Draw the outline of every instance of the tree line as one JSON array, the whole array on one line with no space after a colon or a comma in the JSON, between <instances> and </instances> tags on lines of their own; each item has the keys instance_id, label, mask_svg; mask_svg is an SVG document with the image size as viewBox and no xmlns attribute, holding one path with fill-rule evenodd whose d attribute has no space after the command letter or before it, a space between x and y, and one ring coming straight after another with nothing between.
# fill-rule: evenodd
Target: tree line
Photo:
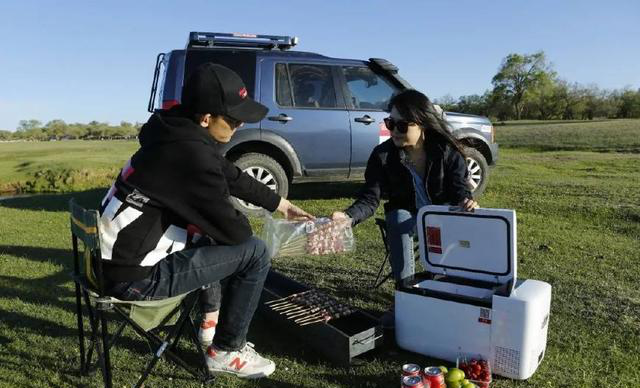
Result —
<instances>
[{"instance_id":1,"label":"tree line","mask_svg":"<svg viewBox=\"0 0 640 388\"><path fill-rule=\"evenodd\" d=\"M567 120L591 120L595 118L640 118L640 89L604 90L594 85L583 85L570 82L559 77L548 62L544 52L540 51L533 54L510 54L503 59L498 71L492 79L492 90L487 90L481 95L477 94L462 96L457 99L448 96L435 100L444 110L456 112L488 116L494 121L529 119L546 120L554 119Z\"/></svg>"},{"instance_id":2,"label":"tree line","mask_svg":"<svg viewBox=\"0 0 640 388\"><path fill-rule=\"evenodd\" d=\"M21 120L15 132L0 130L0 141L17 140L55 140L78 139L92 140L99 139L131 139L136 138L142 124L138 122L134 124L124 121L117 125L93 121L87 124L77 123L66 123L59 119L50 121L45 124L37 120L32 119L30 120Z\"/></svg>"},{"instance_id":3,"label":"tree line","mask_svg":"<svg viewBox=\"0 0 640 388\"><path fill-rule=\"evenodd\" d=\"M544 51L531 54L510 54L503 59L498 71L492 79L492 90L487 90L481 95L476 94L462 96L457 99L447 96L435 100L444 110L486 116L496 121L528 119L547 120L553 119L568 120L590 120L596 118L640 118L640 89L605 90L593 85L583 85L570 82L559 77L547 60ZM127 139L136 137L142 124L122 121L119 126L95 121L85 124L77 123L69 124L61 120L52 120L43 125L39 120L21 120L15 132L0 130L0 140L52 140L75 139Z\"/></svg>"}]
</instances>

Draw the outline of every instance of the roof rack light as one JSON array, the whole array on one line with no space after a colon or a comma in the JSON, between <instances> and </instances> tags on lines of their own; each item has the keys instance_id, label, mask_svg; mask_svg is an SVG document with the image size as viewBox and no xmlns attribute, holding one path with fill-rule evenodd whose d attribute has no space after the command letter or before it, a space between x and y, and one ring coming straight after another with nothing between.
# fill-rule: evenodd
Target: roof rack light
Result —
<instances>
[{"instance_id":1,"label":"roof rack light","mask_svg":"<svg viewBox=\"0 0 640 388\"><path fill-rule=\"evenodd\" d=\"M287 50L299 43L298 37L267 35L263 35L240 33L195 32L190 32L187 44L187 48L194 47L225 47L248 48L259 48L269 50L276 48L282 50Z\"/></svg>"}]
</instances>

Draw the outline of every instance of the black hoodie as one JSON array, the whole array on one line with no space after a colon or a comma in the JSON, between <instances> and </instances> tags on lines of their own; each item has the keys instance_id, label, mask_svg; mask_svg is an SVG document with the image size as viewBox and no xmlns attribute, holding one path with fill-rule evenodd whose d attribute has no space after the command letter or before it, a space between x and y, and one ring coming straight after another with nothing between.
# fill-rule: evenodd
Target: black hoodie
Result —
<instances>
[{"instance_id":1,"label":"black hoodie","mask_svg":"<svg viewBox=\"0 0 640 388\"><path fill-rule=\"evenodd\" d=\"M209 134L207 129L184 117L179 107L163 114L154 114L142 128L139 136L141 147L122 170L113 186L104 199L100 210L101 246L105 275L109 280L118 282L138 280L147 277L154 265L171 253L187 248L204 234L220 245L237 245L247 240L253 233L246 217L231 205L229 196L232 195L274 212L281 198L267 187L249 176L223 157L219 145Z\"/></svg>"}]
</instances>

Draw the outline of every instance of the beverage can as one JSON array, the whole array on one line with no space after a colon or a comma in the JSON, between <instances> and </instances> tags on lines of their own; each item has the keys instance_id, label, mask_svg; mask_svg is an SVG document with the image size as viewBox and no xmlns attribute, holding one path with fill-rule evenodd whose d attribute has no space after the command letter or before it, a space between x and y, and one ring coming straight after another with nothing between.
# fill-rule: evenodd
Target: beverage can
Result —
<instances>
[{"instance_id":1,"label":"beverage can","mask_svg":"<svg viewBox=\"0 0 640 388\"><path fill-rule=\"evenodd\" d=\"M445 382L444 375L439 367L431 366L433 367L426 367L423 371L423 375L424 383L429 385L430 388L446 388L446 384Z\"/></svg>"},{"instance_id":2,"label":"beverage can","mask_svg":"<svg viewBox=\"0 0 640 388\"><path fill-rule=\"evenodd\" d=\"M405 376L411 376L420 375L421 371L421 367L419 365L410 363L408 364L404 364L402 367L402 375Z\"/></svg>"},{"instance_id":3,"label":"beverage can","mask_svg":"<svg viewBox=\"0 0 640 388\"><path fill-rule=\"evenodd\" d=\"M402 388L424 388L423 380L421 376L417 375L415 376L405 376L402 378L401 385Z\"/></svg>"}]
</instances>

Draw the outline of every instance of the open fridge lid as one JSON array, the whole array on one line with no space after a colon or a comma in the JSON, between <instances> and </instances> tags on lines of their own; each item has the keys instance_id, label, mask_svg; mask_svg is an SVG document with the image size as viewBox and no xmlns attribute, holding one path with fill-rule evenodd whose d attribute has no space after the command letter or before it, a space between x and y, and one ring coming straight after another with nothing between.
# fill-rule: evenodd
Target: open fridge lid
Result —
<instances>
[{"instance_id":1,"label":"open fridge lid","mask_svg":"<svg viewBox=\"0 0 640 388\"><path fill-rule=\"evenodd\" d=\"M517 275L517 240L516 219L515 210L481 208L471 212L461 212L450 206L431 205L420 208L417 218L417 230L419 238L420 259L424 267L432 273L490 282L498 284L514 283Z\"/></svg>"}]
</instances>

